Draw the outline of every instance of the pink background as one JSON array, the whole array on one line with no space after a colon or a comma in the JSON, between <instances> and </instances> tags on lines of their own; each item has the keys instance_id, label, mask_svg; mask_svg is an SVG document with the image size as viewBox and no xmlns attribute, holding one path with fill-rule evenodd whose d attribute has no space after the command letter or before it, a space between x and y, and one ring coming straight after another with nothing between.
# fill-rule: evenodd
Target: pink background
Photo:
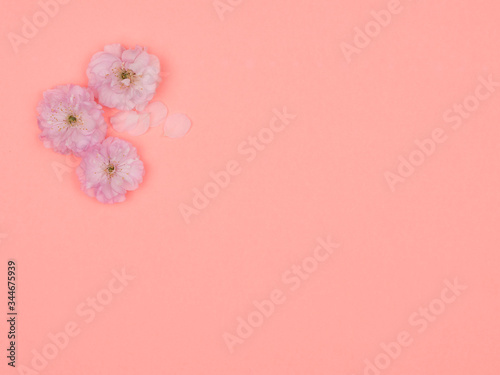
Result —
<instances>
[{"instance_id":1,"label":"pink background","mask_svg":"<svg viewBox=\"0 0 500 375\"><path fill-rule=\"evenodd\" d=\"M10 31L21 35L22 17L32 18L40 8L35 0L4 1L1 15L2 119L0 143L0 234L0 282L5 285L8 258L18 263L17 299L18 315L17 365L31 366L32 350L42 351L50 341L48 334L62 331L68 322L76 322L82 331L39 374L107 374L253 374L266 375L363 374L366 359L373 361L382 351L380 344L396 340L400 331L409 331L414 341L382 374L498 375L500 371L499 275L500 95L497 91L454 132L442 114L474 92L480 76L500 79L500 3L495 0L401 0L402 11L348 65L340 47L342 42L353 43L355 27L363 28L372 18L370 12L386 9L389 1L313 0L246 0L219 19L211 0L188 1L174 0L70 0L15 54L7 36ZM53 167L67 164L65 157L44 148L38 139L35 108L44 90L61 83L86 84L85 70L92 54L115 41L127 46L144 45L160 58L165 76L155 99L163 101L172 113L187 113L194 125L185 138L173 140L162 136L158 127L139 137L119 135L135 144L147 168L145 181L123 204L103 205L81 193L73 167L59 178ZM237 319L255 311L251 301L267 299L275 288L285 292L286 302L231 354L223 339L224 332L235 334ZM414 140L428 138L436 127L445 128L448 139L392 193L383 174L397 169L400 155L407 157L415 148ZM232 159L241 163L241 173L187 225L180 215L179 204L191 204L194 188L200 189ZM292 293L281 275L311 254L317 237L331 236L342 246ZM285 107L297 117L250 163L238 151L239 144L269 125L274 110ZM136 278L87 325L75 308L107 287L115 271L124 267ZM421 334L407 319L440 296L446 281L456 278L468 288ZM2 354L7 348L6 315L0 316ZM0 374L23 373L8 366L2 355ZM7 306L7 289L2 288L0 305Z\"/></svg>"}]
</instances>

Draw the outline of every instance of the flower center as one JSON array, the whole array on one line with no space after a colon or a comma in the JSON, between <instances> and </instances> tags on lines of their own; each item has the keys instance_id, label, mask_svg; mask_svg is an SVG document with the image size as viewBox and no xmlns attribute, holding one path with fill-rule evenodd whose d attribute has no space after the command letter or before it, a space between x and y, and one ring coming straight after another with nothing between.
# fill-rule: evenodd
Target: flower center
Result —
<instances>
[{"instance_id":1,"label":"flower center","mask_svg":"<svg viewBox=\"0 0 500 375\"><path fill-rule=\"evenodd\" d=\"M132 71L128 70L122 70L120 74L120 78L123 80L127 79L131 79L133 77L134 73Z\"/></svg>"},{"instance_id":2,"label":"flower center","mask_svg":"<svg viewBox=\"0 0 500 375\"><path fill-rule=\"evenodd\" d=\"M77 118L73 115L69 115L67 120L68 120L69 125L72 126L77 122Z\"/></svg>"},{"instance_id":3,"label":"flower center","mask_svg":"<svg viewBox=\"0 0 500 375\"><path fill-rule=\"evenodd\" d=\"M117 166L110 160L109 159L108 163L103 165L103 170L106 175L108 179L110 179L114 177L114 175L118 170Z\"/></svg>"}]
</instances>

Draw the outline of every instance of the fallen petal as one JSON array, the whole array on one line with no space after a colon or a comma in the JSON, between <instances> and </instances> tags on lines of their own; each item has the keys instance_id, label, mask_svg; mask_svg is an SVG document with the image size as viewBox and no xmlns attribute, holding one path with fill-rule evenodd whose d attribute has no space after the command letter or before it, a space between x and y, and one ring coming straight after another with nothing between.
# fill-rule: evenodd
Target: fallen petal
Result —
<instances>
[{"instance_id":1,"label":"fallen petal","mask_svg":"<svg viewBox=\"0 0 500 375\"><path fill-rule=\"evenodd\" d=\"M168 110L164 103L157 101L158 102L153 102L148 105L145 109L144 112L146 112L150 113L150 127L156 127L164 123L168 113Z\"/></svg>"},{"instance_id":2,"label":"fallen petal","mask_svg":"<svg viewBox=\"0 0 500 375\"><path fill-rule=\"evenodd\" d=\"M149 113L143 113L138 115L139 117L138 123L136 127L127 131L129 134L134 136L138 136L143 134L146 133L150 126L150 117Z\"/></svg>"},{"instance_id":3,"label":"fallen petal","mask_svg":"<svg viewBox=\"0 0 500 375\"><path fill-rule=\"evenodd\" d=\"M139 114L134 111L122 111L115 115L110 118L110 122L112 126L116 131L121 132L127 131L132 129L136 127L138 123L139 119Z\"/></svg>"},{"instance_id":4,"label":"fallen petal","mask_svg":"<svg viewBox=\"0 0 500 375\"><path fill-rule=\"evenodd\" d=\"M164 127L164 135L173 138L179 138L184 136L188 132L191 127L191 121L186 115L182 114L173 114L167 118Z\"/></svg>"}]
</instances>

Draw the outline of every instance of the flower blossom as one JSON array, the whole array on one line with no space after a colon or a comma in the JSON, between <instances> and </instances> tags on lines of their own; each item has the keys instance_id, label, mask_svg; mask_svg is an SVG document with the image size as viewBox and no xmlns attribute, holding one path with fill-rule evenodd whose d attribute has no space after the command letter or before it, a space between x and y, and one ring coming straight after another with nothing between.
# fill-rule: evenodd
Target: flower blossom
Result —
<instances>
[{"instance_id":1,"label":"flower blossom","mask_svg":"<svg viewBox=\"0 0 500 375\"><path fill-rule=\"evenodd\" d=\"M143 163L139 158L135 147L128 142L114 137L108 137L101 144L97 145L84 156L76 171L81 184L81 188L88 195L103 203L115 203L124 201L126 192L137 189L142 180L145 172Z\"/></svg>"},{"instance_id":2,"label":"flower blossom","mask_svg":"<svg viewBox=\"0 0 500 375\"><path fill-rule=\"evenodd\" d=\"M94 90L99 102L105 106L122 110L143 110L152 99L161 80L159 59L155 56L148 53L144 47L137 46L132 49L126 49L119 44L113 44L104 47L104 51L96 53L92 58L87 70L87 74L89 81L89 87Z\"/></svg>"},{"instance_id":3,"label":"flower blossom","mask_svg":"<svg viewBox=\"0 0 500 375\"><path fill-rule=\"evenodd\" d=\"M108 127L103 116L102 107L94 101L93 93L89 89L70 84L58 86L43 93L43 98L38 105L38 125L41 130L40 138L46 147L54 149L57 153L66 154L72 153L80 157L90 148L104 139Z\"/></svg>"}]
</instances>

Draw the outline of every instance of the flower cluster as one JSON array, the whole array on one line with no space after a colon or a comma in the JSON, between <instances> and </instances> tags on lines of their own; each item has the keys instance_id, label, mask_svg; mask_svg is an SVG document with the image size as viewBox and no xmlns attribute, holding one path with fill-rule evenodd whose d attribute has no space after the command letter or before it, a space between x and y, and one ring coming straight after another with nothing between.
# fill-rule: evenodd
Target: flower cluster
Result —
<instances>
[{"instance_id":1,"label":"flower cluster","mask_svg":"<svg viewBox=\"0 0 500 375\"><path fill-rule=\"evenodd\" d=\"M104 203L115 203L124 201L127 192L137 189L143 178L145 172L143 163L138 156L135 147L127 141L114 137L106 137L108 127L103 115L103 106L124 111L117 114L110 120L116 130L138 135L145 133L150 126L156 126L166 119L167 109L161 102L150 103L161 80L159 59L155 56L147 53L145 48L138 46L132 49L126 49L117 43L105 47L104 51L96 53L92 58L87 70L88 88L71 84L58 86L43 93L43 97L38 106L38 125L41 131L40 138L45 146L61 154L72 154L83 159L76 170L82 190L88 195Z\"/></svg>"}]
</instances>

